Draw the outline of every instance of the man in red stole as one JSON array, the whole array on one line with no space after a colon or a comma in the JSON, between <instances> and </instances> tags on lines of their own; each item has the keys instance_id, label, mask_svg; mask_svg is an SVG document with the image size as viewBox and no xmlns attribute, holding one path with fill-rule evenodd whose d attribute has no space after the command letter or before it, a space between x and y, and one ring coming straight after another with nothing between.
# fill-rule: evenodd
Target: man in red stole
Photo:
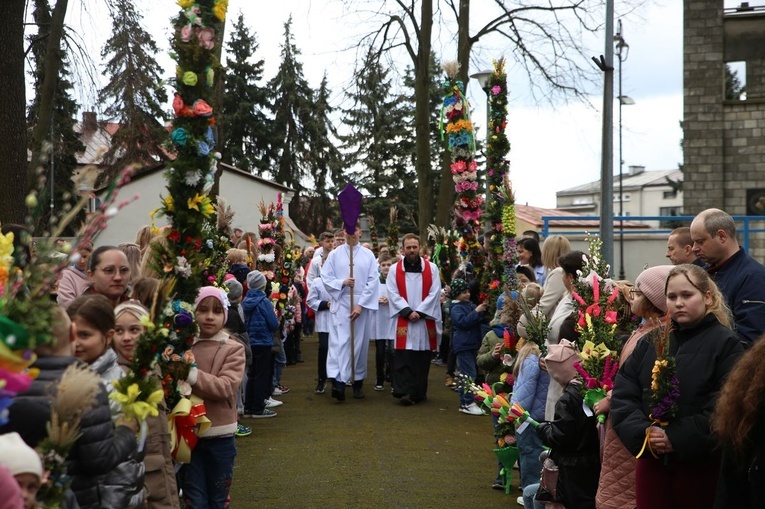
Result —
<instances>
[{"instance_id":1,"label":"man in red stole","mask_svg":"<svg viewBox=\"0 0 765 509\"><path fill-rule=\"evenodd\" d=\"M407 406L426 399L428 376L433 353L437 350L441 332L441 311L440 302L441 286L437 266L419 256L420 244L418 236L410 233L405 235L402 240L404 258L392 266L386 281L391 317L397 317L392 375L393 379L393 396L400 399L401 404Z\"/></svg>"}]
</instances>

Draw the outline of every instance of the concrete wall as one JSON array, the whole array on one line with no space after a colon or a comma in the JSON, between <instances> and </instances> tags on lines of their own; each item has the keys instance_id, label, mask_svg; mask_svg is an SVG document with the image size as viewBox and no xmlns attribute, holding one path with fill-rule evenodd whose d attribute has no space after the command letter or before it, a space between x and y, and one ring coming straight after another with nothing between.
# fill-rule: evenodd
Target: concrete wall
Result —
<instances>
[{"instance_id":1,"label":"concrete wall","mask_svg":"<svg viewBox=\"0 0 765 509\"><path fill-rule=\"evenodd\" d=\"M124 242L133 242L138 228L151 223L149 213L160 206L160 197L167 194L166 183L162 171L155 171L128 183L121 191L120 198L138 195L138 199L126 207L115 217L111 219L107 228L99 234L95 241L96 246L105 245L114 245ZM225 197L235 214L232 226L256 232L261 215L257 207L262 198L266 204L277 201L277 190L258 181L231 171L224 171L220 181L220 196ZM155 223L157 227L167 224L166 218L156 218ZM304 240L298 236L295 240L298 245L304 245ZM283 197L286 202L284 208L287 209L289 197Z\"/></svg>"}]
</instances>

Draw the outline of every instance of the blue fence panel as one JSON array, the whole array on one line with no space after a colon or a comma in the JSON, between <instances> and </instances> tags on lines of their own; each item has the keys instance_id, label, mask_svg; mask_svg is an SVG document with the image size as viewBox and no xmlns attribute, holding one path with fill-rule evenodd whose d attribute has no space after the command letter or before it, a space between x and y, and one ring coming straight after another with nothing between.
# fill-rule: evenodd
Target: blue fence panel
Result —
<instances>
[{"instance_id":1,"label":"blue fence panel","mask_svg":"<svg viewBox=\"0 0 765 509\"><path fill-rule=\"evenodd\" d=\"M543 226L542 234L545 238L552 233L563 235L583 235L587 233L599 234L599 229L576 231L550 231L550 223L554 221L600 221L600 216L542 216ZM757 221L765 221L765 216L732 216L735 222L743 225L738 230L742 237L742 247L749 253L749 239L751 234L765 232L765 228L752 228L751 223ZM684 221L691 222L696 216L615 216L613 222L626 221L634 222L645 221ZM664 228L628 229L618 229L615 224L614 235L655 234L668 234L673 230Z\"/></svg>"}]
</instances>

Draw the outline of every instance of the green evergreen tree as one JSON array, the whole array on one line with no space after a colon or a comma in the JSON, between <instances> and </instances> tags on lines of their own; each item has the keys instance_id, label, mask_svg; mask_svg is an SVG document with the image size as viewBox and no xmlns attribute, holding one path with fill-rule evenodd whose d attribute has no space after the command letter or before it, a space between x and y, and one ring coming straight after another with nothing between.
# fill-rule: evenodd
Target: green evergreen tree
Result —
<instances>
[{"instance_id":1,"label":"green evergreen tree","mask_svg":"<svg viewBox=\"0 0 765 509\"><path fill-rule=\"evenodd\" d=\"M353 106L344 110L344 123L351 132L341 137L343 151L346 155L345 167L354 169L355 184L369 196L365 212L373 216L376 225L386 225L389 221L389 212L391 205L399 208L399 228L403 233L415 230L413 220L416 216L416 207L411 206L417 201L416 177L413 166L414 142L411 99L395 92L388 70L381 65L373 52L369 51L355 77L355 87L347 95Z\"/></svg>"},{"instance_id":2,"label":"green evergreen tree","mask_svg":"<svg viewBox=\"0 0 765 509\"><path fill-rule=\"evenodd\" d=\"M255 36L251 34L244 22L243 14L240 13L234 25L230 40L227 46L229 56L225 73L225 87L222 120L226 137L222 150L223 160L228 162L241 169L255 173L261 173L270 169L273 156L271 152L272 138L272 121L267 117L268 95L266 88L257 85L263 78L264 60L253 58L259 47Z\"/></svg>"},{"instance_id":3,"label":"green evergreen tree","mask_svg":"<svg viewBox=\"0 0 765 509\"><path fill-rule=\"evenodd\" d=\"M337 224L339 215L335 198L343 184L342 179L343 157L335 141L339 136L330 116L334 110L329 101L330 93L326 73L315 96L314 113L308 118L307 131L311 137L310 165L313 173L313 191L306 190L298 202L295 218L296 224L302 231L319 233L327 229L329 224Z\"/></svg>"},{"instance_id":4,"label":"green evergreen tree","mask_svg":"<svg viewBox=\"0 0 765 509\"><path fill-rule=\"evenodd\" d=\"M72 175L77 165L76 154L85 150L78 133L75 130L78 105L70 95L73 88L65 52L59 49L61 65L59 69L54 95L54 109L48 138L51 142L50 151L47 158L39 165L40 178L47 181L45 186L41 186L38 200L41 205L34 225L36 234L41 235L52 230L54 226L50 219L61 215L63 210L68 208L74 199ZM51 22L51 10L46 0L35 0L34 5L33 18L38 29L37 33L31 37L33 66L31 71L34 81L35 96L28 109L27 124L29 133L37 125L39 116L39 91L44 79L44 61L47 50L47 35ZM64 234L69 235L73 234L77 224L72 224Z\"/></svg>"},{"instance_id":5,"label":"green evergreen tree","mask_svg":"<svg viewBox=\"0 0 765 509\"><path fill-rule=\"evenodd\" d=\"M117 0L112 25L113 34L101 51L102 58L109 58L104 68L109 77L109 82L99 93L99 101L105 105L104 116L121 124L118 130L112 137L111 146L102 159L108 168L104 176L109 180L126 165L136 163L150 167L165 159L163 145L169 136L164 126L165 115L162 106L167 100L167 95L162 84L160 67L154 57L158 51L155 41L141 25L142 17L136 10L131 0Z\"/></svg>"},{"instance_id":6,"label":"green evergreen tree","mask_svg":"<svg viewBox=\"0 0 765 509\"><path fill-rule=\"evenodd\" d=\"M737 70L733 69L730 65L726 63L725 68L725 93L724 100L740 100L742 95L744 94L746 90L739 77Z\"/></svg>"},{"instance_id":7,"label":"green evergreen tree","mask_svg":"<svg viewBox=\"0 0 765 509\"><path fill-rule=\"evenodd\" d=\"M310 131L311 125L316 125L311 117L315 114L314 93L303 74L303 66L297 59L300 53L295 45L291 31L292 20L291 16L284 26L284 41L281 52L281 62L276 76L268 83L267 88L272 94L272 107L274 118L272 137L275 142L273 146L275 153L275 181L295 189L297 196L301 195L305 188L305 181L313 170L310 165L311 157L311 140L315 138Z\"/></svg>"}]
</instances>

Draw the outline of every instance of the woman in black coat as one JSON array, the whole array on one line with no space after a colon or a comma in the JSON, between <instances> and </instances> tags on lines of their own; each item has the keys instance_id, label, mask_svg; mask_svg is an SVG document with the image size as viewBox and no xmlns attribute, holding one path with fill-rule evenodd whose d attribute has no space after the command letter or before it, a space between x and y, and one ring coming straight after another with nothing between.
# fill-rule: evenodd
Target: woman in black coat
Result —
<instances>
[{"instance_id":1,"label":"woman in black coat","mask_svg":"<svg viewBox=\"0 0 765 509\"><path fill-rule=\"evenodd\" d=\"M645 450L638 460L636 470L636 496L638 509L712 508L720 461L718 445L710 430L710 420L720 387L743 350L737 337L730 327L730 317L719 290L703 269L692 265L678 265L669 272L666 285L667 307L672 320L672 328L669 340L669 352L676 362L675 374L679 382L679 394L674 415L653 420L653 403L651 395L652 372L657 355L653 342L648 338L641 339L617 376L611 402L611 416L615 431L627 449L634 455L638 455L645 445Z\"/></svg>"}]
</instances>

